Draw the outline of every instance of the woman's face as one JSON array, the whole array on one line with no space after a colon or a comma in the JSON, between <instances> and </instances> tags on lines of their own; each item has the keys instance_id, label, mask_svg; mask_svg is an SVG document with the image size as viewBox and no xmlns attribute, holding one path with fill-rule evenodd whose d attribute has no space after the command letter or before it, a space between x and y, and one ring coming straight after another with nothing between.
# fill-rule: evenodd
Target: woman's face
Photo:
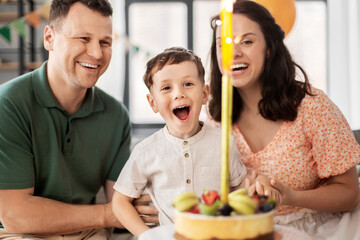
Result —
<instances>
[{"instance_id":1,"label":"woman's face","mask_svg":"<svg viewBox=\"0 0 360 240\"><path fill-rule=\"evenodd\" d=\"M240 89L244 89L252 87L259 87L259 80L264 68L264 64L267 50L264 36L259 25L242 14L233 14L233 63L230 74L233 78L233 86ZM221 26L218 26L216 32L216 38L217 58L220 70L223 74L222 64L221 43Z\"/></svg>"}]
</instances>

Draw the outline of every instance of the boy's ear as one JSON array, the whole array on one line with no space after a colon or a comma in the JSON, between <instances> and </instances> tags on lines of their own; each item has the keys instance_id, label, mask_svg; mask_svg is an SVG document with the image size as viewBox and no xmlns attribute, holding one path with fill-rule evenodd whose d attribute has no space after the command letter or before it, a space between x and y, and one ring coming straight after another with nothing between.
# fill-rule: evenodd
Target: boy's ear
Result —
<instances>
[{"instance_id":1,"label":"boy's ear","mask_svg":"<svg viewBox=\"0 0 360 240\"><path fill-rule=\"evenodd\" d=\"M150 105L154 112L154 113L158 113L158 108L156 102L154 98L151 94L147 94L147 99Z\"/></svg>"},{"instance_id":2,"label":"boy's ear","mask_svg":"<svg viewBox=\"0 0 360 240\"><path fill-rule=\"evenodd\" d=\"M209 85L205 84L204 83L203 90L203 99L202 103L203 105L207 103L208 98L209 94Z\"/></svg>"}]
</instances>

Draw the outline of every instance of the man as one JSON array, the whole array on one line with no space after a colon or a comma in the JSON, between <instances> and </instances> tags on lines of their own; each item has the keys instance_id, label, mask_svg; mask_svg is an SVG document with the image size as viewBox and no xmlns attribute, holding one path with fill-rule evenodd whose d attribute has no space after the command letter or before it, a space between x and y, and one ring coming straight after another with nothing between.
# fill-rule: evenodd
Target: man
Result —
<instances>
[{"instance_id":1,"label":"man","mask_svg":"<svg viewBox=\"0 0 360 240\"><path fill-rule=\"evenodd\" d=\"M0 86L0 223L0 239L15 238L37 239L38 235L53 239L63 239L62 235L76 237L73 239L108 239L106 228L114 227L123 228L112 213L111 202L104 204L95 204L95 195L103 184L108 201L112 198L114 183L130 153L130 121L126 110L119 102L94 86L109 64L112 52L112 9L107 0L54 0L51 5L49 24L44 31L44 46L49 52L49 60L41 68L19 77ZM154 214L154 207L137 208L140 214ZM146 220L152 222L157 218Z\"/></svg>"}]
</instances>

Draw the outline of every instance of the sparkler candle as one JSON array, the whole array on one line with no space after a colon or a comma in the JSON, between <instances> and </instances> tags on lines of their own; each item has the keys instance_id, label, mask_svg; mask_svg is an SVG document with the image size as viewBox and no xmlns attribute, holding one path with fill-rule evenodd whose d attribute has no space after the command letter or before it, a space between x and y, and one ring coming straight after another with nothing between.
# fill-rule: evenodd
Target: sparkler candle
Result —
<instances>
[{"instance_id":1,"label":"sparkler candle","mask_svg":"<svg viewBox=\"0 0 360 240\"><path fill-rule=\"evenodd\" d=\"M222 113L221 117L222 127L222 148L221 171L221 201L224 203L228 203L229 184L229 173L230 151L231 130L232 120L232 78L230 74L233 57L233 43L232 22L233 0L222 0L221 5L221 14L220 14L222 25L221 23L221 28L222 60L223 71L222 84Z\"/></svg>"}]
</instances>

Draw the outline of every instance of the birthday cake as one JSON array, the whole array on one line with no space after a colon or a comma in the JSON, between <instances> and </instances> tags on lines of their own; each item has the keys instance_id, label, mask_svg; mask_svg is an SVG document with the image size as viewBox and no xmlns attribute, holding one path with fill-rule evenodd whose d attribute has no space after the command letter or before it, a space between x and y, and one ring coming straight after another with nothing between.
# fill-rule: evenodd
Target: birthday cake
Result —
<instances>
[{"instance_id":1,"label":"birthday cake","mask_svg":"<svg viewBox=\"0 0 360 240\"><path fill-rule=\"evenodd\" d=\"M274 225L273 221L274 213L273 209L276 205L275 200L262 196L249 197L247 193L246 189L239 189L229 194L228 200L228 204L224 204L220 201L216 191L205 191L200 200L194 193L187 193L180 195L174 199L173 204L176 208L175 213L175 238L178 240L208 240L206 239L219 240L270 240L274 240Z\"/></svg>"}]
</instances>

